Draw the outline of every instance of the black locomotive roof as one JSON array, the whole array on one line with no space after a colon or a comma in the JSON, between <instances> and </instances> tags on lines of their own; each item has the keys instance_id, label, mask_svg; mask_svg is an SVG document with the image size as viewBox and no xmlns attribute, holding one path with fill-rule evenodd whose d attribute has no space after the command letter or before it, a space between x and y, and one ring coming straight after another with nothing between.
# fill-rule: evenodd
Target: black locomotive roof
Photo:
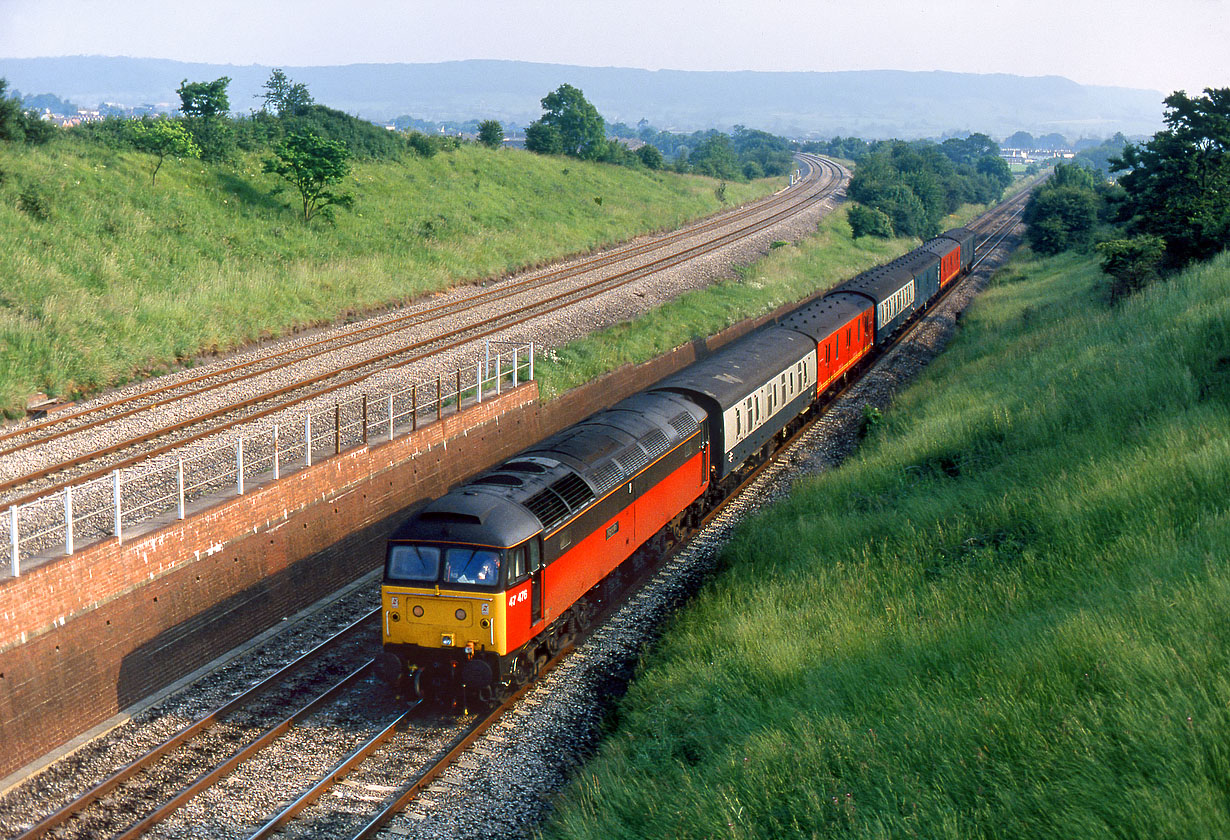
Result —
<instances>
[{"instance_id":1,"label":"black locomotive roof","mask_svg":"<svg viewBox=\"0 0 1230 840\"><path fill-rule=\"evenodd\" d=\"M865 297L845 292L837 292L815 301L781 318L777 324L803 333L817 343L828 337L836 330L853 319L860 313L869 309L871 305Z\"/></svg>"},{"instance_id":2,"label":"black locomotive roof","mask_svg":"<svg viewBox=\"0 0 1230 840\"><path fill-rule=\"evenodd\" d=\"M499 495L463 487L455 490L425 506L398 527L390 536L391 541L411 541L458 543L502 547L516 545L539 531L541 525L525 508Z\"/></svg>"},{"instance_id":3,"label":"black locomotive roof","mask_svg":"<svg viewBox=\"0 0 1230 840\"><path fill-rule=\"evenodd\" d=\"M752 392L815 350L815 343L806 336L792 329L770 327L746 337L723 348L705 360L698 362L658 383L653 390L668 390L701 395L715 401L723 411L735 405Z\"/></svg>"},{"instance_id":4,"label":"black locomotive roof","mask_svg":"<svg viewBox=\"0 0 1230 840\"><path fill-rule=\"evenodd\" d=\"M562 431L511 458L425 506L392 534L392 540L444 541L506 547L515 545L541 531L552 529L695 433L705 418L703 410L674 394L638 394Z\"/></svg>"}]
</instances>

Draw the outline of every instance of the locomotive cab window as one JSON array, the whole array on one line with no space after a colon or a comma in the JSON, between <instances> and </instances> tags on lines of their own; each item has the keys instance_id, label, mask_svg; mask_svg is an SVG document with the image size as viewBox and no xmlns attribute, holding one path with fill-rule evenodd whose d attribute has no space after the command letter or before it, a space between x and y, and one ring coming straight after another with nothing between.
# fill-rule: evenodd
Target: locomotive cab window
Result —
<instances>
[{"instance_id":1,"label":"locomotive cab window","mask_svg":"<svg viewBox=\"0 0 1230 840\"><path fill-rule=\"evenodd\" d=\"M475 584L494 587L498 582L500 566L500 557L497 552L489 549L450 548L445 551L444 573L445 583Z\"/></svg>"},{"instance_id":2,"label":"locomotive cab window","mask_svg":"<svg viewBox=\"0 0 1230 840\"><path fill-rule=\"evenodd\" d=\"M511 585L519 582L527 575L526 546L522 545L509 550L507 555L508 573L508 583Z\"/></svg>"},{"instance_id":3,"label":"locomotive cab window","mask_svg":"<svg viewBox=\"0 0 1230 840\"><path fill-rule=\"evenodd\" d=\"M539 538L535 537L530 540L526 545L528 552L528 569L530 573L536 573L542 566L541 542Z\"/></svg>"},{"instance_id":4,"label":"locomotive cab window","mask_svg":"<svg viewBox=\"0 0 1230 840\"><path fill-rule=\"evenodd\" d=\"M432 583L436 582L439 572L441 549L435 546L417 545L391 545L389 549L386 565L386 577L391 580Z\"/></svg>"}]
</instances>

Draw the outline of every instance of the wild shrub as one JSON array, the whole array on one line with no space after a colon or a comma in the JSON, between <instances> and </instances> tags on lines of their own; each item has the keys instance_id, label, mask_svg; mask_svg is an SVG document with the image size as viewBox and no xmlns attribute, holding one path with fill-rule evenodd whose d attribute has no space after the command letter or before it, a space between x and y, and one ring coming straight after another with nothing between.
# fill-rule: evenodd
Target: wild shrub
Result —
<instances>
[{"instance_id":1,"label":"wild shrub","mask_svg":"<svg viewBox=\"0 0 1230 840\"><path fill-rule=\"evenodd\" d=\"M1112 303L1143 288L1158 278L1158 270L1165 255L1165 242L1158 236L1142 235L1133 238L1111 240L1097 245L1103 272L1111 277L1109 296Z\"/></svg>"},{"instance_id":2,"label":"wild shrub","mask_svg":"<svg viewBox=\"0 0 1230 840\"><path fill-rule=\"evenodd\" d=\"M23 186L18 198L18 205L20 210L31 217L40 221L47 221L51 215L51 204L44 189L36 182L29 182Z\"/></svg>"}]
</instances>

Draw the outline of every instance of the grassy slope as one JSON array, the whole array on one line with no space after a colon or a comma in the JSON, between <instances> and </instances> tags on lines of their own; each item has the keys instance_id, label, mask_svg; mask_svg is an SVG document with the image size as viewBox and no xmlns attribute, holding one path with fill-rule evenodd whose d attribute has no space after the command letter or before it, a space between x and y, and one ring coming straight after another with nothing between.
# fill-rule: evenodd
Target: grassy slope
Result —
<instances>
[{"instance_id":1,"label":"grassy slope","mask_svg":"<svg viewBox=\"0 0 1230 840\"><path fill-rule=\"evenodd\" d=\"M1230 835L1230 624L1224 617L1230 590L1230 515L1230 256L1190 272L1111 311L1101 301L1092 260L1068 257L1018 263L969 309L955 343L896 404L884 424L844 468L803 483L789 498L744 527L724 556L725 571L670 628L628 693L612 736L564 799L546 836L578 838L673 837L1209 837Z\"/></svg>"},{"instance_id":2,"label":"grassy slope","mask_svg":"<svg viewBox=\"0 0 1230 840\"><path fill-rule=\"evenodd\" d=\"M465 279L495 275L621 240L641 232L668 228L721 209L711 179L632 170L472 147L397 164L358 164L345 186L357 200L354 212L339 212L336 224L304 225L267 192L278 182L251 156L234 168L168 160L150 188L150 156L106 150L66 139L47 148L6 147L0 165L0 263L6 267L0 289L0 410L17 410L34 390L66 395L106 387L197 355L404 300ZM782 185L780 179L727 186L727 201L739 203ZM51 217L42 221L19 209L21 194L32 186L46 199Z\"/></svg>"}]
</instances>

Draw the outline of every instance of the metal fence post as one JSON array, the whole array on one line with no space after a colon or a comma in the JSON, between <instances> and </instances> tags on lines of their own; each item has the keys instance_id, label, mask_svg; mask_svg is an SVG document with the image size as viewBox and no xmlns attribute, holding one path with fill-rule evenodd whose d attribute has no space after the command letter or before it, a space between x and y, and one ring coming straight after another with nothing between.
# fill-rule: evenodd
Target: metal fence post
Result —
<instances>
[{"instance_id":1,"label":"metal fence post","mask_svg":"<svg viewBox=\"0 0 1230 840\"><path fill-rule=\"evenodd\" d=\"M113 473L114 524L114 534L118 541L122 543L122 518L121 495L121 480L120 471L116 469Z\"/></svg>"},{"instance_id":2,"label":"metal fence post","mask_svg":"<svg viewBox=\"0 0 1230 840\"><path fill-rule=\"evenodd\" d=\"M476 403L482 403L482 364L480 361L476 366Z\"/></svg>"},{"instance_id":3,"label":"metal fence post","mask_svg":"<svg viewBox=\"0 0 1230 840\"><path fill-rule=\"evenodd\" d=\"M417 406L416 395L417 385L412 383L411 390L411 430L413 431L417 430Z\"/></svg>"},{"instance_id":4,"label":"metal fence post","mask_svg":"<svg viewBox=\"0 0 1230 840\"><path fill-rule=\"evenodd\" d=\"M499 396L501 392L501 377L502 379L501 366L502 354L497 353L496 358L495 385L496 395Z\"/></svg>"},{"instance_id":5,"label":"metal fence post","mask_svg":"<svg viewBox=\"0 0 1230 840\"><path fill-rule=\"evenodd\" d=\"M442 417L443 400L442 391L442 377L438 376L436 381L437 409L437 415L436 419L440 420Z\"/></svg>"},{"instance_id":6,"label":"metal fence post","mask_svg":"<svg viewBox=\"0 0 1230 840\"><path fill-rule=\"evenodd\" d=\"M280 465L279 442L279 430L276 423L272 429L272 457L274 477L276 480L280 479Z\"/></svg>"},{"instance_id":7,"label":"metal fence post","mask_svg":"<svg viewBox=\"0 0 1230 840\"><path fill-rule=\"evenodd\" d=\"M514 344L513 351L512 378L512 385L514 389L518 386L518 349Z\"/></svg>"},{"instance_id":8,"label":"metal fence post","mask_svg":"<svg viewBox=\"0 0 1230 840\"><path fill-rule=\"evenodd\" d=\"M460 412L462 407L462 373L460 367L456 371L456 398L457 402L455 411Z\"/></svg>"},{"instance_id":9,"label":"metal fence post","mask_svg":"<svg viewBox=\"0 0 1230 840\"><path fill-rule=\"evenodd\" d=\"M368 396L365 392L362 396L362 425L363 423L362 435L363 445L368 445L368 421L369 417L368 412Z\"/></svg>"},{"instance_id":10,"label":"metal fence post","mask_svg":"<svg viewBox=\"0 0 1230 840\"><path fill-rule=\"evenodd\" d=\"M243 495L244 491L243 446L243 439L241 436L236 443L237 490L237 495Z\"/></svg>"},{"instance_id":11,"label":"metal fence post","mask_svg":"<svg viewBox=\"0 0 1230 840\"><path fill-rule=\"evenodd\" d=\"M334 420L335 442L335 455L341 453L341 413L340 402L335 402Z\"/></svg>"},{"instance_id":12,"label":"metal fence post","mask_svg":"<svg viewBox=\"0 0 1230 840\"><path fill-rule=\"evenodd\" d=\"M534 342L531 341L529 345L529 381L533 381L535 379L534 372Z\"/></svg>"},{"instance_id":13,"label":"metal fence post","mask_svg":"<svg viewBox=\"0 0 1230 840\"><path fill-rule=\"evenodd\" d=\"M18 577L20 572L19 563L19 529L18 510L16 505L10 506L10 530L11 552L11 571L14 578Z\"/></svg>"},{"instance_id":14,"label":"metal fence post","mask_svg":"<svg viewBox=\"0 0 1230 840\"><path fill-rule=\"evenodd\" d=\"M305 415L305 466L310 467L312 464L312 442L311 419L310 413Z\"/></svg>"},{"instance_id":15,"label":"metal fence post","mask_svg":"<svg viewBox=\"0 0 1230 840\"><path fill-rule=\"evenodd\" d=\"M72 485L65 487L64 496L65 532L65 542L66 555L72 555L74 552L73 535L72 506Z\"/></svg>"},{"instance_id":16,"label":"metal fence post","mask_svg":"<svg viewBox=\"0 0 1230 840\"><path fill-rule=\"evenodd\" d=\"M178 487L178 519L182 521L185 517L185 488L183 458L178 461L177 483Z\"/></svg>"},{"instance_id":17,"label":"metal fence post","mask_svg":"<svg viewBox=\"0 0 1230 840\"><path fill-rule=\"evenodd\" d=\"M391 392L388 397L388 439L391 443L394 438L394 397Z\"/></svg>"}]
</instances>

